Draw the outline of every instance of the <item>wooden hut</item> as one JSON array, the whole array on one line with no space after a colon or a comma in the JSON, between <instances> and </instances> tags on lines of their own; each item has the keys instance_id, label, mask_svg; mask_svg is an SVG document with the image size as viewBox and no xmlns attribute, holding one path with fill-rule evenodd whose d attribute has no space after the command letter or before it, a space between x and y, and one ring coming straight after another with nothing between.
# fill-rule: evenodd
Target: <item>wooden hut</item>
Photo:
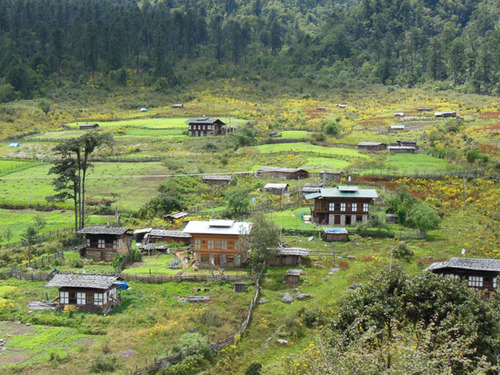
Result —
<instances>
[{"instance_id":1,"label":"wooden hut","mask_svg":"<svg viewBox=\"0 0 500 375\"><path fill-rule=\"evenodd\" d=\"M120 296L117 295L117 288L115 284L117 277L113 276L78 274L56 274L46 285L46 287L59 287L58 308L63 309L67 306L75 306L78 310L90 312L96 312L101 311L105 314L121 303Z\"/></svg>"},{"instance_id":2,"label":"wooden hut","mask_svg":"<svg viewBox=\"0 0 500 375\"><path fill-rule=\"evenodd\" d=\"M292 284L296 284L300 282L300 276L302 272L302 270L296 269L290 269L286 271L287 277L287 283Z\"/></svg>"},{"instance_id":3,"label":"wooden hut","mask_svg":"<svg viewBox=\"0 0 500 375\"><path fill-rule=\"evenodd\" d=\"M79 125L79 129L82 130L90 130L99 128L99 125L96 123L86 123L88 124L83 124Z\"/></svg>"},{"instance_id":4,"label":"wooden hut","mask_svg":"<svg viewBox=\"0 0 500 375\"><path fill-rule=\"evenodd\" d=\"M322 183L305 183L301 188L301 192L304 194L316 193L320 191L320 189L324 187L324 184Z\"/></svg>"},{"instance_id":5,"label":"wooden hut","mask_svg":"<svg viewBox=\"0 0 500 375\"><path fill-rule=\"evenodd\" d=\"M173 213L165 215L164 216L164 220L171 223L175 221L175 220L179 220L184 218L188 216L190 214L187 212L183 211L181 212Z\"/></svg>"},{"instance_id":6,"label":"wooden hut","mask_svg":"<svg viewBox=\"0 0 500 375\"><path fill-rule=\"evenodd\" d=\"M245 282L234 282L234 291L237 293L241 292L245 292L246 291L246 287L247 283Z\"/></svg>"},{"instance_id":7,"label":"wooden hut","mask_svg":"<svg viewBox=\"0 0 500 375\"><path fill-rule=\"evenodd\" d=\"M357 144L358 150L363 151L379 151L384 150L388 147L385 143L377 142L361 142Z\"/></svg>"},{"instance_id":8,"label":"wooden hut","mask_svg":"<svg viewBox=\"0 0 500 375\"><path fill-rule=\"evenodd\" d=\"M95 261L112 261L117 254L128 254L130 250L132 234L132 230L125 227L109 227L89 226L81 229L76 233L85 235L86 239L84 251L84 256Z\"/></svg>"},{"instance_id":9,"label":"wooden hut","mask_svg":"<svg viewBox=\"0 0 500 375\"><path fill-rule=\"evenodd\" d=\"M297 180L298 179L304 179L309 177L309 172L303 169L299 168L292 168L270 167L261 167L256 173L256 177L270 178L293 179Z\"/></svg>"},{"instance_id":10,"label":"wooden hut","mask_svg":"<svg viewBox=\"0 0 500 375\"><path fill-rule=\"evenodd\" d=\"M396 224L398 220L398 216L397 214L393 214L390 213L386 214L386 224Z\"/></svg>"},{"instance_id":11,"label":"wooden hut","mask_svg":"<svg viewBox=\"0 0 500 375\"><path fill-rule=\"evenodd\" d=\"M200 117L200 118L186 120L187 125L188 123L189 136L195 137L199 137L214 136L223 135L227 132L232 131L232 128L226 128L226 124L217 118Z\"/></svg>"},{"instance_id":12,"label":"wooden hut","mask_svg":"<svg viewBox=\"0 0 500 375\"><path fill-rule=\"evenodd\" d=\"M329 171L325 170L321 172L320 173L320 178L323 179L328 180L332 180L335 182L340 182L344 174L342 171Z\"/></svg>"},{"instance_id":13,"label":"wooden hut","mask_svg":"<svg viewBox=\"0 0 500 375\"><path fill-rule=\"evenodd\" d=\"M391 133L395 133L405 131L405 125L403 124L398 124L396 125L391 125L389 129L390 134Z\"/></svg>"},{"instance_id":14,"label":"wooden hut","mask_svg":"<svg viewBox=\"0 0 500 375\"><path fill-rule=\"evenodd\" d=\"M324 241L329 242L339 242L348 241L348 232L346 229L342 228L324 228L323 234L322 237Z\"/></svg>"},{"instance_id":15,"label":"wooden hut","mask_svg":"<svg viewBox=\"0 0 500 375\"><path fill-rule=\"evenodd\" d=\"M285 265L289 266L292 265L299 265L301 262L303 257L309 256L309 250L302 248L279 248L277 249L270 249L275 251L276 255L267 260L269 265L274 265L278 266Z\"/></svg>"},{"instance_id":16,"label":"wooden hut","mask_svg":"<svg viewBox=\"0 0 500 375\"><path fill-rule=\"evenodd\" d=\"M226 186L230 184L233 178L229 175L204 175L203 178L203 182L209 185L224 186Z\"/></svg>"},{"instance_id":17,"label":"wooden hut","mask_svg":"<svg viewBox=\"0 0 500 375\"><path fill-rule=\"evenodd\" d=\"M283 194L288 191L289 187L289 184L285 183L267 183L264 187L264 191L271 194L279 195Z\"/></svg>"}]
</instances>

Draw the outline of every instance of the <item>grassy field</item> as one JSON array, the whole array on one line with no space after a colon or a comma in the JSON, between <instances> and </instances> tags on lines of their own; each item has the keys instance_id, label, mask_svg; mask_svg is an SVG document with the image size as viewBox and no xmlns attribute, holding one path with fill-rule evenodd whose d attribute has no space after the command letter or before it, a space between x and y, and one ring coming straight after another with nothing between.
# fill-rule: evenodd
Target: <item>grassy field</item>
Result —
<instances>
[{"instance_id":1,"label":"grassy field","mask_svg":"<svg viewBox=\"0 0 500 375\"><path fill-rule=\"evenodd\" d=\"M118 208L124 210L137 210L154 195L168 172L161 162L153 162L151 163L94 163L94 167L90 171L87 178L87 197L112 199L116 196ZM34 202L45 202L46 197L54 194L53 186L49 184L55 177L47 174L51 165L46 164L26 170L12 173L0 179L0 198L11 201Z\"/></svg>"},{"instance_id":2,"label":"grassy field","mask_svg":"<svg viewBox=\"0 0 500 375\"><path fill-rule=\"evenodd\" d=\"M12 210L4 209L0 209L0 231L1 239L0 244L7 244L7 240L4 235L8 227L12 232L12 237L9 242L13 243L21 241L21 236L26 232L26 228L30 225L33 225L35 216L40 216L46 221L46 225L41 232L43 233L63 228L72 228L74 225L74 212L70 210L66 211L59 210L46 212L42 211L36 211L32 209ZM88 225L93 225L103 223L110 220L110 217L94 215L89 215L88 219Z\"/></svg>"},{"instance_id":3,"label":"grassy field","mask_svg":"<svg viewBox=\"0 0 500 375\"><path fill-rule=\"evenodd\" d=\"M174 275L178 273L182 272L182 269L171 269L167 268L167 264L175 258L169 254L157 254L151 255L150 260L147 255L148 254L144 254L141 262L137 262L130 265L122 272L128 274L150 274L150 265L151 267L151 274L157 274Z\"/></svg>"}]
</instances>

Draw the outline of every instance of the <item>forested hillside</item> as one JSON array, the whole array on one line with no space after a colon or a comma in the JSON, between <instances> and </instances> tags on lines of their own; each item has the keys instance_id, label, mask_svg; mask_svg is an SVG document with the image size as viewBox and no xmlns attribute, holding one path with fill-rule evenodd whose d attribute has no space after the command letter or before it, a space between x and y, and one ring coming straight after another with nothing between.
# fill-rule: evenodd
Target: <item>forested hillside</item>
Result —
<instances>
[{"instance_id":1,"label":"forested hillside","mask_svg":"<svg viewBox=\"0 0 500 375\"><path fill-rule=\"evenodd\" d=\"M168 0L155 2L128 0L0 0L0 102L46 95L50 89L70 82L108 87L117 85L154 86L158 90L205 79L236 76L255 81L305 79L304 83L329 88L363 85L373 83L408 86L430 83L437 88L456 88L468 92L499 94L500 50L499 8L496 0L464 0L448 1L426 0L349 0L333 2L308 0L287 1L251 0Z\"/></svg>"}]
</instances>

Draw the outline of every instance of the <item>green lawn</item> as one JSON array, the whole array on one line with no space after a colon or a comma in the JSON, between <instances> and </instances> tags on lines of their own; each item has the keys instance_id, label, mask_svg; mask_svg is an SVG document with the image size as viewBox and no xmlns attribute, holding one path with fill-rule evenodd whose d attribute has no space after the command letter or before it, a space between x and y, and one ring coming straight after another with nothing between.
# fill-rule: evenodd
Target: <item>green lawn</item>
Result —
<instances>
[{"instance_id":1,"label":"green lawn","mask_svg":"<svg viewBox=\"0 0 500 375\"><path fill-rule=\"evenodd\" d=\"M143 254L141 262L137 262L130 265L122 272L128 274L149 274L151 265L151 274L157 274L174 275L182 271L182 269L170 269L166 267L169 262L175 258L171 255L165 254L154 254L150 256L150 261L147 254Z\"/></svg>"},{"instance_id":2,"label":"green lawn","mask_svg":"<svg viewBox=\"0 0 500 375\"><path fill-rule=\"evenodd\" d=\"M415 154L405 154L391 153L386 160L386 168L389 169L401 171L406 171L411 173L422 172L443 172L447 170L454 170L459 169L446 160L419 153Z\"/></svg>"},{"instance_id":3,"label":"green lawn","mask_svg":"<svg viewBox=\"0 0 500 375\"><path fill-rule=\"evenodd\" d=\"M285 130L278 133L280 134L282 138L289 139L298 139L307 138L310 136L311 132L305 131L289 130Z\"/></svg>"}]
</instances>

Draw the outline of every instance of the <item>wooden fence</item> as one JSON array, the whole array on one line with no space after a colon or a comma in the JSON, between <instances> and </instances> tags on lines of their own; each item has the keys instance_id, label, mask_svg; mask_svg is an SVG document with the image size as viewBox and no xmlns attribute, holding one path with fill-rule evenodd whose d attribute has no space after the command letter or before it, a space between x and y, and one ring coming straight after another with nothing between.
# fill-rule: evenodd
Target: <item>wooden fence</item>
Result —
<instances>
[{"instance_id":1,"label":"wooden fence","mask_svg":"<svg viewBox=\"0 0 500 375\"><path fill-rule=\"evenodd\" d=\"M213 275L171 275L157 274L145 275L141 274L139 275L133 274L119 273L118 276L123 279L127 281L136 281L148 283L159 283L174 282L193 281L198 282L221 281L233 282L247 280L252 280L255 278L253 276L245 275L219 275L221 274Z\"/></svg>"},{"instance_id":2,"label":"wooden fence","mask_svg":"<svg viewBox=\"0 0 500 375\"><path fill-rule=\"evenodd\" d=\"M212 351L215 353L227 346L236 342L236 336L243 334L249 324L253 310L257 302L260 292L260 282L264 269L263 267L256 280L254 296L250 303L247 315L241 326L235 334L211 344ZM152 363L148 364L140 369L136 368L132 375L139 375L150 374L158 371L163 367L165 367L169 364L174 364L180 362L185 357L195 353L199 349L195 347L191 347L180 353L174 353L158 359L155 358Z\"/></svg>"}]
</instances>

